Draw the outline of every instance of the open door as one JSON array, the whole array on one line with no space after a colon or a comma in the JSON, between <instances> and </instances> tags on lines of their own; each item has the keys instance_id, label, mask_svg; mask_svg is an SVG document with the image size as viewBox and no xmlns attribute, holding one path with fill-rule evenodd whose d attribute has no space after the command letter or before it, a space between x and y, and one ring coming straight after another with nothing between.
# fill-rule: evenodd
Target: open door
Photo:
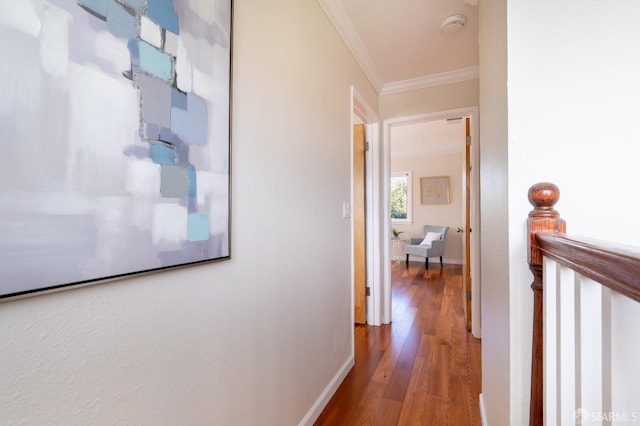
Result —
<instances>
[{"instance_id":1,"label":"open door","mask_svg":"<svg viewBox=\"0 0 640 426\"><path fill-rule=\"evenodd\" d=\"M353 217L354 259L354 319L355 323L362 324L366 323L366 227L365 168L365 124L354 125L353 134L353 200L352 213Z\"/></svg>"},{"instance_id":2,"label":"open door","mask_svg":"<svg viewBox=\"0 0 640 426\"><path fill-rule=\"evenodd\" d=\"M465 134L465 155L464 178L464 219L465 223L462 232L462 240L464 253L463 258L463 303L467 330L471 332L472 296L471 259L471 214L471 146L470 117L466 117Z\"/></svg>"}]
</instances>

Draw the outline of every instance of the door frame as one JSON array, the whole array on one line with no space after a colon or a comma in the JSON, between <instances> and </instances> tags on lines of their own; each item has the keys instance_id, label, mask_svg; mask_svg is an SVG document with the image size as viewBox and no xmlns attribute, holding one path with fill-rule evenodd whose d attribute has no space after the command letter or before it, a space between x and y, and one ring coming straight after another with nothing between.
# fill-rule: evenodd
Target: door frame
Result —
<instances>
[{"instance_id":1,"label":"door frame","mask_svg":"<svg viewBox=\"0 0 640 426\"><path fill-rule=\"evenodd\" d=\"M380 318L382 324L389 324L392 320L390 241L391 224L390 215L390 164L391 160L390 137L390 129L394 126L427 121L442 120L454 117L467 116L471 118L471 222L471 227L474 231L471 235L471 254L472 294L472 334L476 337L481 338L480 307L481 284L480 279L480 228L479 156L480 152L479 139L479 115L477 106L470 106L461 108L387 119L383 121L383 134L381 146L371 146L380 152L382 168L374 171L373 182L379 182L382 190L378 201L382 204L378 207L382 214L380 219L382 231L375 243L382 253L382 294ZM375 171L381 172L376 176Z\"/></svg>"}]
</instances>

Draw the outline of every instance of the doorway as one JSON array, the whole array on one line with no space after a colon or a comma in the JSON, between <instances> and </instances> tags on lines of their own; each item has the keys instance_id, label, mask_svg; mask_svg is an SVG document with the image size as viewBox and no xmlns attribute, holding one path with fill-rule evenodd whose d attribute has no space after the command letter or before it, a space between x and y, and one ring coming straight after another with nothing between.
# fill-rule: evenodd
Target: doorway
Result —
<instances>
[{"instance_id":1,"label":"doorway","mask_svg":"<svg viewBox=\"0 0 640 426\"><path fill-rule=\"evenodd\" d=\"M451 119L460 120L462 131L457 149L461 152L461 157L463 161L467 142L464 131L465 123L465 118L469 118L470 125L469 132L471 169L469 173L470 181L469 207L470 215L470 224L469 229L479 230L479 147L478 111L476 106L459 109L386 120L383 124L383 139L381 149L382 160L383 212L390 212L391 141L392 132L401 126L409 126L413 124L426 123ZM480 310L479 235L475 231L466 242L470 249L470 256L471 294L471 331L475 337L481 337ZM384 237L379 242L384 254L384 267L382 283L382 323L388 323L392 321L391 278L390 269L391 263L390 240L387 236L391 235L392 221L386 215L382 233ZM419 188L413 190L414 206L419 205L419 198L415 201L415 194L419 192ZM462 183L457 189L460 195ZM463 219L460 224L463 228L465 223ZM414 176L414 181L419 178L422 176ZM452 229L454 235L457 226ZM423 224L414 223L415 227ZM459 215L464 218L462 210ZM466 203L462 203L461 211ZM463 176L458 176L460 181Z\"/></svg>"}]
</instances>

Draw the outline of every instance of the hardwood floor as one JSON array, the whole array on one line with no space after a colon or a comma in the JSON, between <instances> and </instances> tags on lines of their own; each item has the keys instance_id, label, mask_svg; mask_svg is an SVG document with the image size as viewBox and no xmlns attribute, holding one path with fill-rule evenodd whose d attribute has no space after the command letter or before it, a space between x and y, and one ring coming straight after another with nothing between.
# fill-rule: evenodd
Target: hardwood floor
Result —
<instances>
[{"instance_id":1,"label":"hardwood floor","mask_svg":"<svg viewBox=\"0 0 640 426\"><path fill-rule=\"evenodd\" d=\"M425 271L423 262L413 263L406 269L403 262L392 264L392 324L379 327L355 325L355 365L318 418L315 425L453 425L481 425L477 398L481 388L481 342L465 331L462 301L461 265L446 265L441 270L438 264Z\"/></svg>"}]
</instances>

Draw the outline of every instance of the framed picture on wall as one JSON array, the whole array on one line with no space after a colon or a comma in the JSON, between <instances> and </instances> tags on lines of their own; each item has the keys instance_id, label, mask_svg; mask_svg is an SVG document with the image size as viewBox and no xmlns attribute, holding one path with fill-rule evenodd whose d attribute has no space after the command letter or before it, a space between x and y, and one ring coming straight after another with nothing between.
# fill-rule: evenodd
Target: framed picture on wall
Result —
<instances>
[{"instance_id":1,"label":"framed picture on wall","mask_svg":"<svg viewBox=\"0 0 640 426\"><path fill-rule=\"evenodd\" d=\"M449 203L449 176L441 176L437 177L420 177L421 204L445 204Z\"/></svg>"},{"instance_id":2,"label":"framed picture on wall","mask_svg":"<svg viewBox=\"0 0 640 426\"><path fill-rule=\"evenodd\" d=\"M230 258L230 96L232 0L10 0L0 7L0 44L5 64L0 92L4 110L0 117L4 164L0 172L0 298L13 297L216 260Z\"/></svg>"}]
</instances>

